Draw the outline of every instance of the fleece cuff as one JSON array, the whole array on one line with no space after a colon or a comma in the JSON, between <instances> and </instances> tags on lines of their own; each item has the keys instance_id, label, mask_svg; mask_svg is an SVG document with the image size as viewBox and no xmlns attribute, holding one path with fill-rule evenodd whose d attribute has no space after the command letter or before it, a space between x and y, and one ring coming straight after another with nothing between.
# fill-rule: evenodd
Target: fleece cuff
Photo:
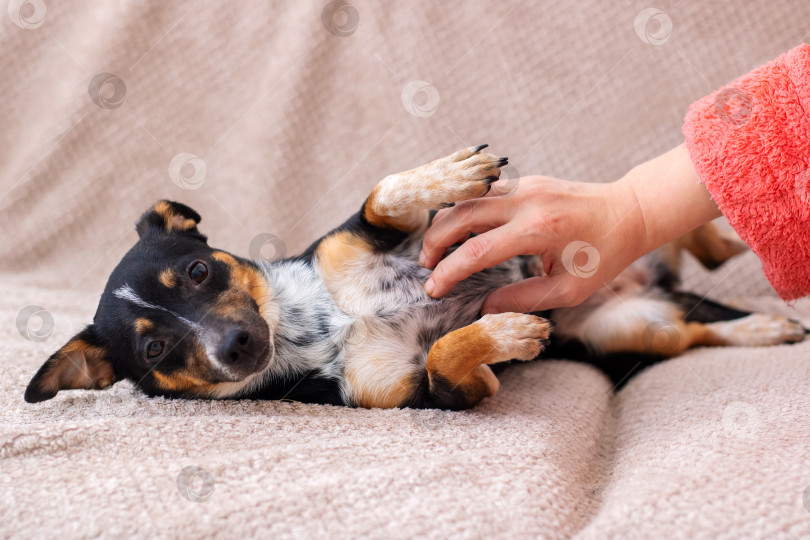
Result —
<instances>
[{"instance_id":1,"label":"fleece cuff","mask_svg":"<svg viewBox=\"0 0 810 540\"><path fill-rule=\"evenodd\" d=\"M686 143L694 168L721 211L741 238L761 259L765 274L777 293L786 301L810 294L810 45L803 44L689 106L683 127Z\"/></svg>"}]
</instances>

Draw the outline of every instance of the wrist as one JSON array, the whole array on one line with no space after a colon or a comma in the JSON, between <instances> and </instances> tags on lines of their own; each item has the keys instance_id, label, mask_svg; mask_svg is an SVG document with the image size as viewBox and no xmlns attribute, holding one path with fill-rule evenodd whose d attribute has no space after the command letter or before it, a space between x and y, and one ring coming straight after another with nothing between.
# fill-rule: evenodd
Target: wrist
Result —
<instances>
[{"instance_id":1,"label":"wrist","mask_svg":"<svg viewBox=\"0 0 810 540\"><path fill-rule=\"evenodd\" d=\"M687 151L683 144L634 168L616 183L618 188L632 193L636 200L644 232L643 237L642 254L647 253L722 215L705 187L700 181L693 167Z\"/></svg>"}]
</instances>

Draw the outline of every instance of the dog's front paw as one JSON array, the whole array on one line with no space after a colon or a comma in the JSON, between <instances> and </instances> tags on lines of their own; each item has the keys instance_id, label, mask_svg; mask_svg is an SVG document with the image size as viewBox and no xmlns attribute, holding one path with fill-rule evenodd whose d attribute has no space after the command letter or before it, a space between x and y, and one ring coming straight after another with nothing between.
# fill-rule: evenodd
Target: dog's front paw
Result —
<instances>
[{"instance_id":1,"label":"dog's front paw","mask_svg":"<svg viewBox=\"0 0 810 540\"><path fill-rule=\"evenodd\" d=\"M497 356L505 360L514 359L527 361L536 358L548 344L552 326L551 322L544 318L532 315L508 312L506 313L485 315L478 322L487 332L497 350Z\"/></svg>"},{"instance_id":2,"label":"dog's front paw","mask_svg":"<svg viewBox=\"0 0 810 540\"><path fill-rule=\"evenodd\" d=\"M508 158L479 152L489 145L481 145L467 148L433 162L428 166L429 174L433 180L429 188L435 208L450 206L456 202L481 197L488 193L493 182L497 181L500 175L500 169L508 163Z\"/></svg>"}]
</instances>

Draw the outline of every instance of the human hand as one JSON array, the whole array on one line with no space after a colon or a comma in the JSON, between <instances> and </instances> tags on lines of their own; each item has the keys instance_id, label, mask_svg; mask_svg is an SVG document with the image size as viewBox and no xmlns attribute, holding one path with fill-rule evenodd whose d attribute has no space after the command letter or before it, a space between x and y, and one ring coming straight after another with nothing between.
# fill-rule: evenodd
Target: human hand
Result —
<instances>
[{"instance_id":1,"label":"human hand","mask_svg":"<svg viewBox=\"0 0 810 540\"><path fill-rule=\"evenodd\" d=\"M644 222L631 189L617 184L580 183L541 176L521 177L517 189L508 196L493 196L461 202L438 213L425 236L420 261L427 268L435 267L425 289L433 297L443 296L460 281L479 271L519 255L541 255L545 276L531 278L497 289L485 302L482 313L511 311L527 312L575 305L583 301L641 255L646 244ZM459 242L464 242L458 249L440 261L447 248ZM470 232L479 235L469 239Z\"/></svg>"},{"instance_id":2,"label":"human hand","mask_svg":"<svg viewBox=\"0 0 810 540\"><path fill-rule=\"evenodd\" d=\"M461 202L438 213L424 238L420 262L426 268L435 268L424 288L431 297L441 297L462 280L479 271L518 255L541 255L545 276L531 278L498 289L485 300L482 313L511 311L529 312L577 305L608 283L637 258L719 216L720 212L695 174L685 146L680 146L635 168L619 181L605 184L580 183L541 176L524 177L510 196L493 196ZM447 248L462 241L460 248L441 260Z\"/></svg>"}]
</instances>

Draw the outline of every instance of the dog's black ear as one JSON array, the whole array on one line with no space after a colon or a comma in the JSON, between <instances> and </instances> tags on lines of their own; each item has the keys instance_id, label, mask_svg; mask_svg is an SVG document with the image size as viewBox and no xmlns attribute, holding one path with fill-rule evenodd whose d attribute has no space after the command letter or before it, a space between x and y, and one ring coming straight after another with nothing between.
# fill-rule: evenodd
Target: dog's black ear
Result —
<instances>
[{"instance_id":1,"label":"dog's black ear","mask_svg":"<svg viewBox=\"0 0 810 540\"><path fill-rule=\"evenodd\" d=\"M32 379L24 394L25 401L33 403L51 399L62 389L100 389L108 387L118 380L105 348L95 336L92 325L90 325L76 335L49 358Z\"/></svg>"},{"instance_id":2,"label":"dog's black ear","mask_svg":"<svg viewBox=\"0 0 810 540\"><path fill-rule=\"evenodd\" d=\"M136 225L136 230L140 237L152 232L163 233L188 233L199 236L206 240L197 229L197 225L201 220L200 214L184 204L161 199L141 216Z\"/></svg>"}]
</instances>

